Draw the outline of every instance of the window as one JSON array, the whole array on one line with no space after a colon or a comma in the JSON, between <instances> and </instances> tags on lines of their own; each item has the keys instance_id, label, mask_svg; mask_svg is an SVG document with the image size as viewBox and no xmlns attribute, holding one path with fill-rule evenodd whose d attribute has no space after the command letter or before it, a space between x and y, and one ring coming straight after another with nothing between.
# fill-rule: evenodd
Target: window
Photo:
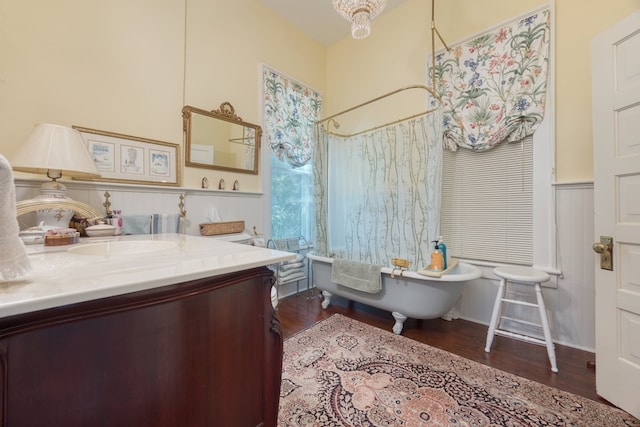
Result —
<instances>
[{"instance_id":1,"label":"window","mask_svg":"<svg viewBox=\"0 0 640 427\"><path fill-rule=\"evenodd\" d=\"M487 261L489 265L504 263L529 264L553 273L557 273L556 260L556 239L553 190L554 162L553 102L547 106L546 116L532 138L531 149L531 177L524 180L531 182L532 196L531 219L532 249L530 262L499 259L487 255L501 253L491 250L483 238L474 237L475 250L470 249L471 239L464 243L465 251L461 257L469 260ZM445 191L446 169L457 166L450 164L449 153L445 153L443 163L443 194L441 220L441 233L451 255L458 251L455 244L448 235L452 231L445 231L446 227L452 228L450 218L463 216L467 223L467 229L482 228L481 224L476 225L476 219L481 218L477 204L467 202L468 210L460 212L455 206L446 200ZM526 163L522 164L528 157L525 140L525 150L522 154L523 147L520 142L499 144L507 147L516 158L511 163L518 168L527 167ZM475 170L478 174L475 179L481 180L482 171L491 172L479 166L480 158L477 162L467 163L466 168ZM523 178L521 169L513 172L517 175L512 181L517 184L510 191L515 191L522 187ZM516 242L523 237L513 233L509 234ZM469 152L467 154L472 157L483 153ZM467 193L468 198L476 198L475 194ZM507 245L506 251L510 251L513 245ZM503 197L511 197L506 193L502 193ZM485 253L481 256L474 255L478 253ZM499 194L491 196L498 198ZM444 221L450 221L448 225ZM495 150L502 148L498 146Z\"/></svg>"},{"instance_id":2,"label":"window","mask_svg":"<svg viewBox=\"0 0 640 427\"><path fill-rule=\"evenodd\" d=\"M313 219L314 215L313 190L313 172L311 162L313 146L313 126L320 117L321 105L321 95L316 91L264 65L263 70L263 107L265 146L268 152L266 161L262 161L265 186L271 188L265 200L265 211L271 213L265 232L272 238L277 239L303 236L308 242L313 241Z\"/></svg>"},{"instance_id":3,"label":"window","mask_svg":"<svg viewBox=\"0 0 640 427\"><path fill-rule=\"evenodd\" d=\"M271 155L271 236L276 239L303 236L309 241L313 240L312 218L314 214L313 197L313 176L310 164L297 168L293 168L288 164Z\"/></svg>"},{"instance_id":4,"label":"window","mask_svg":"<svg viewBox=\"0 0 640 427\"><path fill-rule=\"evenodd\" d=\"M484 261L529 265L533 265L533 162L532 137L527 137L523 141L514 143L503 143L488 151L480 152L464 149L453 152L445 150L443 161L441 233L451 256Z\"/></svg>"},{"instance_id":5,"label":"window","mask_svg":"<svg viewBox=\"0 0 640 427\"><path fill-rule=\"evenodd\" d=\"M444 157L441 232L451 254L483 264L509 263L535 266L556 273L555 220L553 201L554 151L554 56L553 5L549 4L470 38L436 55L435 73L439 83L439 92L443 98L445 141L447 147L466 147L455 153L446 152Z\"/></svg>"}]
</instances>

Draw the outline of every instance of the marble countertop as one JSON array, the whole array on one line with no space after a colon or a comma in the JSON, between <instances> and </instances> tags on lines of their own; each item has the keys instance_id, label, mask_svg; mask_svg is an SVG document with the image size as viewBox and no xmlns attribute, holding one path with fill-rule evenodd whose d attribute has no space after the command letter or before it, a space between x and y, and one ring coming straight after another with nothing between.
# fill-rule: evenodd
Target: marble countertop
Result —
<instances>
[{"instance_id":1,"label":"marble countertop","mask_svg":"<svg viewBox=\"0 0 640 427\"><path fill-rule=\"evenodd\" d=\"M107 238L81 238L79 244L60 246L26 245L33 270L21 280L0 281L0 318L23 313L144 290L191 280L231 273L290 260L295 257L291 253L256 247L207 237L177 234L160 234L113 237ZM103 247L107 241L125 246L123 253L102 253L98 250L94 254L78 253L89 249ZM157 245L154 250L147 252L126 252L126 246L153 244L154 241L170 242Z\"/></svg>"}]
</instances>

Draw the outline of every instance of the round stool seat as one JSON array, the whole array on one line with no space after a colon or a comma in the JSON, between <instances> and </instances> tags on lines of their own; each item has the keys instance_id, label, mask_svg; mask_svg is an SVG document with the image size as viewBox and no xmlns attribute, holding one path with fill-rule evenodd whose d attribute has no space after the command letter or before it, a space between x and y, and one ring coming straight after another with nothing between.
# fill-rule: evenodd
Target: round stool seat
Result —
<instances>
[{"instance_id":1,"label":"round stool seat","mask_svg":"<svg viewBox=\"0 0 640 427\"><path fill-rule=\"evenodd\" d=\"M511 281L531 283L541 283L550 280L550 276L545 272L534 268L521 266L501 266L495 268L494 272L497 276Z\"/></svg>"}]
</instances>

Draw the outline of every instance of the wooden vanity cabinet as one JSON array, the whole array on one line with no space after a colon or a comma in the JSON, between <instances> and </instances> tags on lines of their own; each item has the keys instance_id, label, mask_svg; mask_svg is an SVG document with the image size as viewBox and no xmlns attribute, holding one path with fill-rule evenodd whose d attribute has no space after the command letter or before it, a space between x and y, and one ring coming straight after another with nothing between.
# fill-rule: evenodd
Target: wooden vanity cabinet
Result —
<instances>
[{"instance_id":1,"label":"wooden vanity cabinet","mask_svg":"<svg viewBox=\"0 0 640 427\"><path fill-rule=\"evenodd\" d=\"M272 272L264 266L260 268L24 314L0 318L0 422L3 427L80 426L169 426L173 427L202 426L247 427L276 425L282 365L282 333L270 299Z\"/></svg>"}]
</instances>

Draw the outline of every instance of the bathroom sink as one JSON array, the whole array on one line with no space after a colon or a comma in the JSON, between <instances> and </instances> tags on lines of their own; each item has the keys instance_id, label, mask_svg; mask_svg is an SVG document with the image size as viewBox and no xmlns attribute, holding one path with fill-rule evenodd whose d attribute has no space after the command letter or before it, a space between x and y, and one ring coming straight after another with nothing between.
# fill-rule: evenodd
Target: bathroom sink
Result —
<instances>
[{"instance_id":1,"label":"bathroom sink","mask_svg":"<svg viewBox=\"0 0 640 427\"><path fill-rule=\"evenodd\" d=\"M77 245L68 249L67 252L71 254L78 255L107 256L130 255L141 254L160 251L176 247L177 243L172 241L151 240L147 241L109 241Z\"/></svg>"}]
</instances>

